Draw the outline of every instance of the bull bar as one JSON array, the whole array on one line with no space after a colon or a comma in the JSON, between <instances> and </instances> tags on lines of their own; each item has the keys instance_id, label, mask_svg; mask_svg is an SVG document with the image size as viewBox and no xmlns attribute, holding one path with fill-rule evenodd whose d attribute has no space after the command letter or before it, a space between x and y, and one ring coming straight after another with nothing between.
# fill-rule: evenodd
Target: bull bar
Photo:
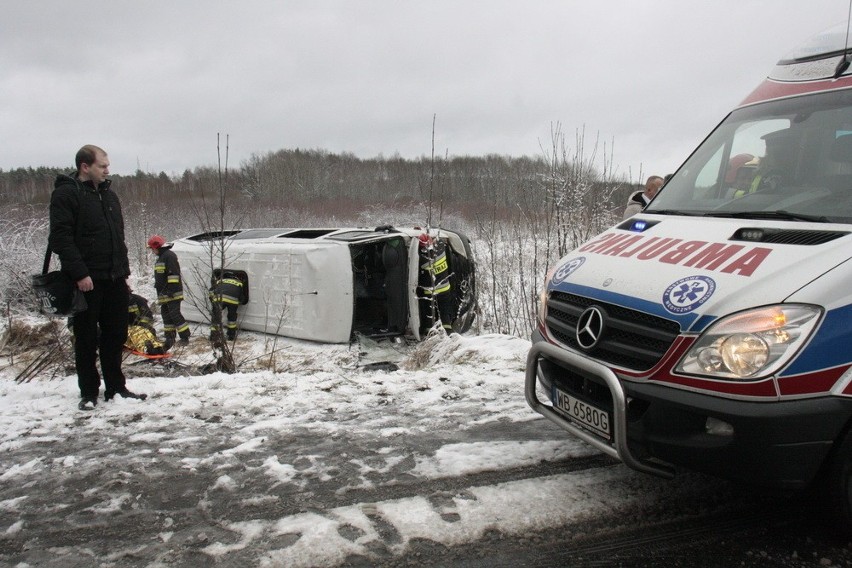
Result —
<instances>
[{"instance_id":1,"label":"bull bar","mask_svg":"<svg viewBox=\"0 0 852 568\"><path fill-rule=\"evenodd\" d=\"M565 430L606 454L618 459L633 469L666 478L674 478L674 469L669 465L640 459L632 454L627 444L627 399L619 380L608 367L542 340L533 344L527 358L525 381L525 394L527 402L531 408ZM611 444L587 431L555 411L551 406L543 404L538 398L536 393L539 365L539 361L542 356L555 360L564 365L599 378L606 384L612 396L613 408L613 431L614 443Z\"/></svg>"}]
</instances>

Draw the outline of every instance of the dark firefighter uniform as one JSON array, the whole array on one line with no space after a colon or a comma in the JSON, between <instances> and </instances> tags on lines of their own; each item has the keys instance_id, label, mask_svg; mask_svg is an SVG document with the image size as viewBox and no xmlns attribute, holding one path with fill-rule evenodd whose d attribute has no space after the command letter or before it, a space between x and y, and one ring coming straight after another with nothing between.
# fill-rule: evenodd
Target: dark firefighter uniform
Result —
<instances>
[{"instance_id":1,"label":"dark firefighter uniform","mask_svg":"<svg viewBox=\"0 0 852 568\"><path fill-rule=\"evenodd\" d=\"M128 309L128 325L131 326L135 325L144 327L154 331L154 326L153 313L146 299L137 294L131 293L130 295Z\"/></svg>"},{"instance_id":2,"label":"dark firefighter uniform","mask_svg":"<svg viewBox=\"0 0 852 568\"><path fill-rule=\"evenodd\" d=\"M180 305L183 298L183 289L178 259L176 254L170 250L170 245L164 245L153 250L157 253L157 259L154 266L155 286L158 296L163 321L166 344L170 346L174 343L176 335L179 335L183 343L187 342L190 336L190 330L189 325L181 314Z\"/></svg>"},{"instance_id":3,"label":"dark firefighter uniform","mask_svg":"<svg viewBox=\"0 0 852 568\"><path fill-rule=\"evenodd\" d=\"M237 311L244 298L244 284L239 278L230 273L225 273L221 279L216 280L209 293L212 305L211 338L221 336L222 314L223 308L227 314L226 332L228 340L235 340L237 331Z\"/></svg>"},{"instance_id":4,"label":"dark firefighter uniform","mask_svg":"<svg viewBox=\"0 0 852 568\"><path fill-rule=\"evenodd\" d=\"M440 240L421 235L419 251L420 256L418 282L418 295L420 306L421 334L425 334L436 323L436 318L440 319L443 329L449 333L452 329L452 307L450 274L445 243Z\"/></svg>"}]
</instances>

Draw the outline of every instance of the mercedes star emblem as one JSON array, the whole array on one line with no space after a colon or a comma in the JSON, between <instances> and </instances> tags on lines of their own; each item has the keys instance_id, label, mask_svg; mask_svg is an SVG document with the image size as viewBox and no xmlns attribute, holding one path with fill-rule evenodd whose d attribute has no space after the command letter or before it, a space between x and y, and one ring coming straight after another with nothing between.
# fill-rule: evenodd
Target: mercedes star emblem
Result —
<instances>
[{"instance_id":1,"label":"mercedes star emblem","mask_svg":"<svg viewBox=\"0 0 852 568\"><path fill-rule=\"evenodd\" d=\"M586 309L580 316L577 323L576 332L576 338L580 347L586 350L589 350L596 346L600 340L604 330L605 323L604 318L604 313L597 307L593 306Z\"/></svg>"}]
</instances>

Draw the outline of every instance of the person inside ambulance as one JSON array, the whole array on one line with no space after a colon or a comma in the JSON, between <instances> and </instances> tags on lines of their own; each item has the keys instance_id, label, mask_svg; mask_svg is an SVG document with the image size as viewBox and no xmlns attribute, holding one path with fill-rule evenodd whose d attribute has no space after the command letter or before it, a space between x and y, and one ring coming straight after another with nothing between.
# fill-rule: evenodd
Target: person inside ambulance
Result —
<instances>
[{"instance_id":1,"label":"person inside ambulance","mask_svg":"<svg viewBox=\"0 0 852 568\"><path fill-rule=\"evenodd\" d=\"M826 168L824 170L823 184L831 190L835 199L841 198L848 203L852 198L852 194L849 190L852 186L852 134L843 134L835 138L831 144L827 158Z\"/></svg>"},{"instance_id":2,"label":"person inside ambulance","mask_svg":"<svg viewBox=\"0 0 852 568\"><path fill-rule=\"evenodd\" d=\"M734 197L742 197L760 191L772 191L791 184L792 164L795 154L796 147L793 139L789 134L789 128L768 133L761 137L765 143L765 155L759 159L754 177L749 186L736 190Z\"/></svg>"},{"instance_id":3,"label":"person inside ambulance","mask_svg":"<svg viewBox=\"0 0 852 568\"><path fill-rule=\"evenodd\" d=\"M749 189L756 174L757 167L759 160L749 153L740 153L730 158L725 176L725 185L731 195L739 191L745 191Z\"/></svg>"}]
</instances>

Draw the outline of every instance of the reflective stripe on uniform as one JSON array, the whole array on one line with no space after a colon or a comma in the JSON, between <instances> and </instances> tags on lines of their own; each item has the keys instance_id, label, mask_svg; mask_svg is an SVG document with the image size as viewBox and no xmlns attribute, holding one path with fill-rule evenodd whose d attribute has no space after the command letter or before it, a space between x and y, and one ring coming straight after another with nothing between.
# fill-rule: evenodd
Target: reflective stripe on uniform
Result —
<instances>
[{"instance_id":1,"label":"reflective stripe on uniform","mask_svg":"<svg viewBox=\"0 0 852 568\"><path fill-rule=\"evenodd\" d=\"M448 264L446 254L444 251L432 261L431 260L421 265L421 269L422 269L432 274L437 275L445 272L448 268Z\"/></svg>"}]
</instances>

